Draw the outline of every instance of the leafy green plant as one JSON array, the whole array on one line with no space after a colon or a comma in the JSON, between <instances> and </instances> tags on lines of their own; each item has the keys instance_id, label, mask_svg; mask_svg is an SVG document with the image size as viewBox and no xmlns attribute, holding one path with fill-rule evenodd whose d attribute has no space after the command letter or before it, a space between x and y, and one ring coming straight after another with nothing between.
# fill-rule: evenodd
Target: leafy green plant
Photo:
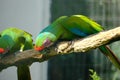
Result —
<instances>
[{"instance_id":1,"label":"leafy green plant","mask_svg":"<svg viewBox=\"0 0 120 80\"><path fill-rule=\"evenodd\" d=\"M90 75L90 80L101 80L97 73L92 69L89 69Z\"/></svg>"}]
</instances>

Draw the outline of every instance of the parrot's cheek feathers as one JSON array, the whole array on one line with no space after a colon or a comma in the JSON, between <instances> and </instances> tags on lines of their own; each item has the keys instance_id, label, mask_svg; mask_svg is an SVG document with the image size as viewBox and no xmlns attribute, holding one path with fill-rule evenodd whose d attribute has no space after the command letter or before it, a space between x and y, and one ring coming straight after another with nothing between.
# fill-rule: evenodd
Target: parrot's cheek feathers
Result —
<instances>
[{"instance_id":1,"label":"parrot's cheek feathers","mask_svg":"<svg viewBox=\"0 0 120 80\"><path fill-rule=\"evenodd\" d=\"M39 46L41 47L35 46L34 45L34 49L38 51L40 51L44 49L44 46Z\"/></svg>"},{"instance_id":2,"label":"parrot's cheek feathers","mask_svg":"<svg viewBox=\"0 0 120 80\"><path fill-rule=\"evenodd\" d=\"M0 54L3 54L5 51L3 48L0 48Z\"/></svg>"}]
</instances>

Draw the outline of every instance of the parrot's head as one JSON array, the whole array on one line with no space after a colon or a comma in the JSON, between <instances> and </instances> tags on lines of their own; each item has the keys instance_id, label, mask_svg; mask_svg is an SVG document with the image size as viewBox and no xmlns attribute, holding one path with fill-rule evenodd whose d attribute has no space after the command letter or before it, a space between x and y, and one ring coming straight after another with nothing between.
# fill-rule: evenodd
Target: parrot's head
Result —
<instances>
[{"instance_id":1,"label":"parrot's head","mask_svg":"<svg viewBox=\"0 0 120 80\"><path fill-rule=\"evenodd\" d=\"M35 43L34 49L38 51L40 51L47 47L48 47L53 44L53 42L57 41L56 40L56 36L50 32L42 32L44 33L40 33L37 37Z\"/></svg>"},{"instance_id":2,"label":"parrot's head","mask_svg":"<svg viewBox=\"0 0 120 80\"><path fill-rule=\"evenodd\" d=\"M8 42L5 42L7 41L3 38L0 38L0 54L4 54L8 52L9 48L9 46Z\"/></svg>"}]
</instances>

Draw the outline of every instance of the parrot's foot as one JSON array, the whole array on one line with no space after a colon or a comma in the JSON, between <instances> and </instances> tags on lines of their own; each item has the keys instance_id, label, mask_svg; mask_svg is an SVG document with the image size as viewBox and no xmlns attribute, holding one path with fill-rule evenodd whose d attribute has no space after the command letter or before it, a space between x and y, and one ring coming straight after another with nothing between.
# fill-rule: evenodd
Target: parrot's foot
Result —
<instances>
[{"instance_id":1,"label":"parrot's foot","mask_svg":"<svg viewBox=\"0 0 120 80\"><path fill-rule=\"evenodd\" d=\"M20 50L19 51L19 52L23 52L23 49L22 49Z\"/></svg>"}]
</instances>

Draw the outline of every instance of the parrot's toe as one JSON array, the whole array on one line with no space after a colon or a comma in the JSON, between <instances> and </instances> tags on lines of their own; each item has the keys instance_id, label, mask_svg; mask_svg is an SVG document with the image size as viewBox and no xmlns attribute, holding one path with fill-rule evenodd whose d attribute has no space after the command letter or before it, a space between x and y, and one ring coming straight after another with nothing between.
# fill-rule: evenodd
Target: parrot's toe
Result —
<instances>
[{"instance_id":1,"label":"parrot's toe","mask_svg":"<svg viewBox=\"0 0 120 80\"><path fill-rule=\"evenodd\" d=\"M19 52L23 52L22 48L20 51L19 49Z\"/></svg>"}]
</instances>

